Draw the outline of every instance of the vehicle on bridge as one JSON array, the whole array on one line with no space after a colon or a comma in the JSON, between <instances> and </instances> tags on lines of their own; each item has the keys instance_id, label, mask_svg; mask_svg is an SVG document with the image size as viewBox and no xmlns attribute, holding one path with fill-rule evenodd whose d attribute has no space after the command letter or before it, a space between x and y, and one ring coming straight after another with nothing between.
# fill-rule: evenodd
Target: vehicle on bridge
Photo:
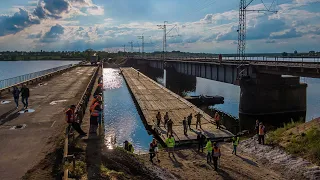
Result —
<instances>
[{"instance_id":1,"label":"vehicle on bridge","mask_svg":"<svg viewBox=\"0 0 320 180\"><path fill-rule=\"evenodd\" d=\"M94 55L90 57L90 62L91 64L95 64L95 66L98 62L98 55L94 54Z\"/></svg>"}]
</instances>

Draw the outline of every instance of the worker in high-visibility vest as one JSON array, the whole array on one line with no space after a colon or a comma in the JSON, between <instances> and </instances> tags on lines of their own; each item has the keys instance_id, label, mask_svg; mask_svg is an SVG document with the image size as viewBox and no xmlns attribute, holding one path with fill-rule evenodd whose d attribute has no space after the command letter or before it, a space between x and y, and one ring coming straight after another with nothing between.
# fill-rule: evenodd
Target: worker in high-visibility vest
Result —
<instances>
[{"instance_id":1,"label":"worker in high-visibility vest","mask_svg":"<svg viewBox=\"0 0 320 180\"><path fill-rule=\"evenodd\" d=\"M237 136L233 137L232 136L232 141L233 149L232 154L235 154L236 156L237 148L237 147L239 143L240 138Z\"/></svg>"},{"instance_id":2,"label":"worker in high-visibility vest","mask_svg":"<svg viewBox=\"0 0 320 180\"><path fill-rule=\"evenodd\" d=\"M90 105L90 106L89 110L91 114L92 110L92 109L94 105L97 101L102 101L102 93L99 94L95 96L94 97Z\"/></svg>"},{"instance_id":3,"label":"worker in high-visibility vest","mask_svg":"<svg viewBox=\"0 0 320 180\"><path fill-rule=\"evenodd\" d=\"M211 140L208 139L207 143L205 147L207 151L207 163L212 163L212 151L213 149Z\"/></svg>"},{"instance_id":4,"label":"worker in high-visibility vest","mask_svg":"<svg viewBox=\"0 0 320 180\"><path fill-rule=\"evenodd\" d=\"M102 110L102 105L101 107L102 101L99 101L95 103L92 108L90 119L90 128L89 132L92 133L96 133L98 126L98 119L100 114Z\"/></svg>"},{"instance_id":5,"label":"worker in high-visibility vest","mask_svg":"<svg viewBox=\"0 0 320 180\"><path fill-rule=\"evenodd\" d=\"M174 154L175 139L174 138L171 133L170 135L169 133L169 137L165 140L167 141L165 142L168 148L168 154L170 158L170 154L174 155L172 156L175 157Z\"/></svg>"},{"instance_id":6,"label":"worker in high-visibility vest","mask_svg":"<svg viewBox=\"0 0 320 180\"><path fill-rule=\"evenodd\" d=\"M76 130L80 135L85 136L87 135L81 128L79 123L76 121L75 112L76 107L75 105L71 105L69 109L65 112L66 114L66 121L69 125L69 129L72 125L72 128Z\"/></svg>"},{"instance_id":7,"label":"worker in high-visibility vest","mask_svg":"<svg viewBox=\"0 0 320 180\"><path fill-rule=\"evenodd\" d=\"M220 148L218 146L216 142L214 142L213 152L212 154L214 163L214 167L217 172L218 166L218 160L220 160L221 154Z\"/></svg>"},{"instance_id":8,"label":"worker in high-visibility vest","mask_svg":"<svg viewBox=\"0 0 320 180\"><path fill-rule=\"evenodd\" d=\"M262 143L264 146L264 141L265 131L265 127L261 121L259 124L259 137L258 140L260 145Z\"/></svg>"}]
</instances>

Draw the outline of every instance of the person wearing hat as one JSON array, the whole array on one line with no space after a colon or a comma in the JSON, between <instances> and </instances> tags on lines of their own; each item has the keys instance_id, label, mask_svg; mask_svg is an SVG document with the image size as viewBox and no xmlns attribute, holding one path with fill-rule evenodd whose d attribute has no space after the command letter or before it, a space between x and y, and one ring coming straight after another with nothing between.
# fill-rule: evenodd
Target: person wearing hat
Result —
<instances>
[{"instance_id":1,"label":"person wearing hat","mask_svg":"<svg viewBox=\"0 0 320 180\"><path fill-rule=\"evenodd\" d=\"M217 171L218 167L218 160L220 160L221 154L220 148L218 146L216 142L214 142L213 145L214 146L213 149L212 153L214 165L215 170Z\"/></svg>"},{"instance_id":2,"label":"person wearing hat","mask_svg":"<svg viewBox=\"0 0 320 180\"><path fill-rule=\"evenodd\" d=\"M259 124L259 134L258 138L259 144L263 143L261 144L264 145L264 141L265 131L265 127L261 121Z\"/></svg>"}]
</instances>

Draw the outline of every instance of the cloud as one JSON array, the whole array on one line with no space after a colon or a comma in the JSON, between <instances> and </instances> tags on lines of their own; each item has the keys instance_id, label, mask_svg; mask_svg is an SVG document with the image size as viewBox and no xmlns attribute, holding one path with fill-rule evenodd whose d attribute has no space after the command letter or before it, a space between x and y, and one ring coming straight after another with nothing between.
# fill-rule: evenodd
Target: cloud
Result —
<instances>
[{"instance_id":1,"label":"cloud","mask_svg":"<svg viewBox=\"0 0 320 180\"><path fill-rule=\"evenodd\" d=\"M61 35L65 33L64 32L65 28L62 26L58 24L55 24L57 25L51 27L51 29L47 32L45 34L41 39L40 42L45 43L50 43L55 42L59 40Z\"/></svg>"},{"instance_id":2,"label":"cloud","mask_svg":"<svg viewBox=\"0 0 320 180\"><path fill-rule=\"evenodd\" d=\"M26 28L31 26L35 24L40 24L41 20L48 19L60 19L64 17L69 14L82 15L84 14L81 11L84 7L88 14L93 15L103 15L105 10L101 7L93 4L91 0L39 0L35 9L31 12L27 11L26 9L20 8L18 12L11 16L4 15L0 16L0 36L4 36L10 34L14 34L23 30ZM29 4L34 4L36 1L29 1Z\"/></svg>"},{"instance_id":3,"label":"cloud","mask_svg":"<svg viewBox=\"0 0 320 180\"><path fill-rule=\"evenodd\" d=\"M274 33L270 35L271 38L276 39L286 39L300 37L303 35L301 33L297 32L295 28L292 28L292 29L284 31L285 32L278 33Z\"/></svg>"},{"instance_id":4,"label":"cloud","mask_svg":"<svg viewBox=\"0 0 320 180\"><path fill-rule=\"evenodd\" d=\"M276 43L276 41L275 40L271 40L269 39L265 41L265 43L272 44L272 43Z\"/></svg>"},{"instance_id":5,"label":"cloud","mask_svg":"<svg viewBox=\"0 0 320 180\"><path fill-rule=\"evenodd\" d=\"M19 8L19 12L17 12L12 16L0 16L0 36L4 36L10 34L14 34L21 31L25 28L35 24L40 24L40 22L39 18L31 14L26 10L21 8Z\"/></svg>"},{"instance_id":6,"label":"cloud","mask_svg":"<svg viewBox=\"0 0 320 180\"><path fill-rule=\"evenodd\" d=\"M42 30L40 33L34 34L29 34L27 38L30 39L36 39L41 38L42 34Z\"/></svg>"}]
</instances>

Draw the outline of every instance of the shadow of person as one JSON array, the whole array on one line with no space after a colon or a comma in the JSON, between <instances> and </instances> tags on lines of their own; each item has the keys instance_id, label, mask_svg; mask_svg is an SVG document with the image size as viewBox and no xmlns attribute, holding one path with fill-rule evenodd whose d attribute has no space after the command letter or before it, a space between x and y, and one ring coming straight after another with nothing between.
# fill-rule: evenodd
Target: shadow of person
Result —
<instances>
[{"instance_id":1,"label":"shadow of person","mask_svg":"<svg viewBox=\"0 0 320 180\"><path fill-rule=\"evenodd\" d=\"M223 179L225 179L232 180L236 178L231 177L230 174L223 170L222 168L218 167L217 172L219 175L223 177Z\"/></svg>"},{"instance_id":2,"label":"shadow of person","mask_svg":"<svg viewBox=\"0 0 320 180\"><path fill-rule=\"evenodd\" d=\"M13 108L6 112L1 115L0 116L0 122L3 118L4 119L18 108L13 107L15 108Z\"/></svg>"},{"instance_id":3,"label":"shadow of person","mask_svg":"<svg viewBox=\"0 0 320 180\"><path fill-rule=\"evenodd\" d=\"M175 168L181 168L182 167L182 163L181 163L177 160L175 156L171 156L169 157L173 164Z\"/></svg>"},{"instance_id":4,"label":"shadow of person","mask_svg":"<svg viewBox=\"0 0 320 180\"><path fill-rule=\"evenodd\" d=\"M258 167L258 164L255 162L249 159L242 157L238 155L236 156L238 157L244 161L245 162L253 166Z\"/></svg>"}]
</instances>

